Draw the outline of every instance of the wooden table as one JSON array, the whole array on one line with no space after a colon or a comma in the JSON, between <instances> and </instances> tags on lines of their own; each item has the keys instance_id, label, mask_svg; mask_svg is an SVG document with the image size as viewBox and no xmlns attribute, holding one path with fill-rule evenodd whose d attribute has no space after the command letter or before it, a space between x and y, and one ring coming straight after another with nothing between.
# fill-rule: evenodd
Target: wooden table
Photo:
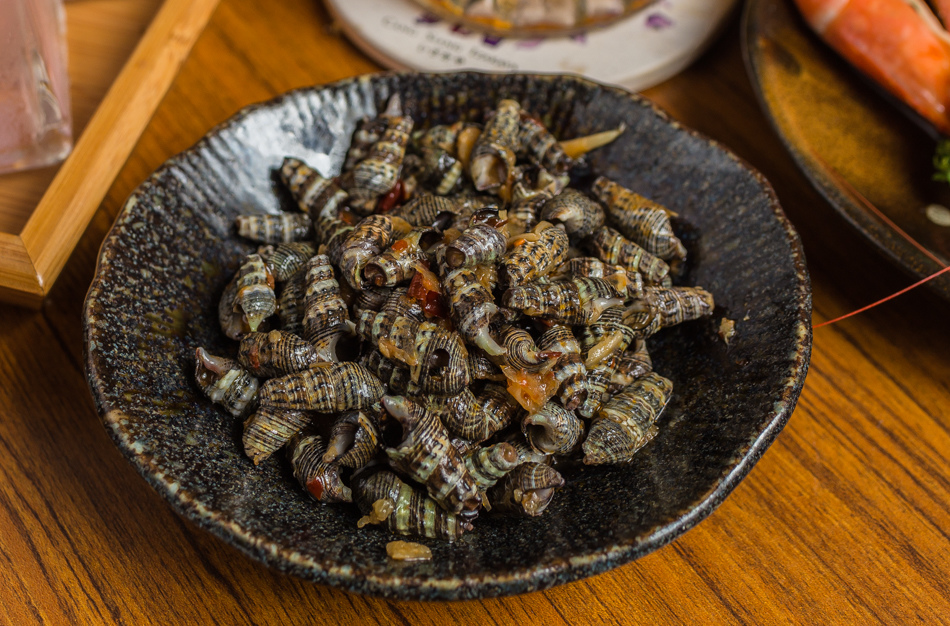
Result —
<instances>
[{"instance_id":1,"label":"wooden table","mask_svg":"<svg viewBox=\"0 0 950 626\"><path fill-rule=\"evenodd\" d=\"M0 306L0 623L277 623L288 622L473 623L690 622L936 622L950 615L950 330L946 322L950 305L921 289L861 315L815 332L811 371L790 424L753 471L717 511L677 541L647 557L591 579L524 596L449 604L424 604L363 597L276 574L174 514L118 453L96 416L82 371L80 313L101 241L128 193L166 158L194 143L206 130L244 106L293 88L380 69L335 32L322 6L314 0L223 0L79 245L40 313ZM676 118L729 146L768 177L802 236L812 276L816 322L853 310L913 282L886 262L825 204L794 166L759 110L740 56L738 20L734 19L716 45L688 71L646 93Z\"/></svg>"}]
</instances>

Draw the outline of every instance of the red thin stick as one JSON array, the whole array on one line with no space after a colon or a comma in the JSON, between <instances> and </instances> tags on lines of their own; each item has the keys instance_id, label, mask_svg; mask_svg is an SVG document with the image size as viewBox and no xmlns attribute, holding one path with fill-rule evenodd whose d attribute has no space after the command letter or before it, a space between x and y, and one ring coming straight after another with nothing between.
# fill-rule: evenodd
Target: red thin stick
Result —
<instances>
[{"instance_id":1,"label":"red thin stick","mask_svg":"<svg viewBox=\"0 0 950 626\"><path fill-rule=\"evenodd\" d=\"M826 162L817 154L812 151L812 156L843 186L869 210L907 241L943 268L935 273L891 295L842 316L813 326L813 330L825 326L829 325L850 317L886 302L903 294L947 272L950 268L939 258L898 226L846 180L836 169Z\"/></svg>"},{"instance_id":2,"label":"red thin stick","mask_svg":"<svg viewBox=\"0 0 950 626\"><path fill-rule=\"evenodd\" d=\"M946 264L930 251L904 231L881 211L846 180L837 170L827 163L816 154L812 152L812 156L828 170L830 174L866 207L906 240L942 267L946 267Z\"/></svg>"},{"instance_id":3,"label":"red thin stick","mask_svg":"<svg viewBox=\"0 0 950 626\"><path fill-rule=\"evenodd\" d=\"M821 327L826 326L860 313L901 295L941 275L950 271L950 265L935 273L893 294L882 299L839 317L813 326L813 330Z\"/></svg>"}]
</instances>

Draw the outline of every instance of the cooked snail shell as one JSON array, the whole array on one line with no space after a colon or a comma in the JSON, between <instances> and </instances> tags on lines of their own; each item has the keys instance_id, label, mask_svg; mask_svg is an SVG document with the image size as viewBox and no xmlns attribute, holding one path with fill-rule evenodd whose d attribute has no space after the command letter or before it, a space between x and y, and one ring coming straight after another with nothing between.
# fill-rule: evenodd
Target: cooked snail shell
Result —
<instances>
[{"instance_id":1,"label":"cooked snail shell","mask_svg":"<svg viewBox=\"0 0 950 626\"><path fill-rule=\"evenodd\" d=\"M326 243L325 220L330 217L336 218L338 209L342 207L347 197L346 192L338 186L334 180L325 178L298 158L287 157L283 161L280 172L281 178L302 211L313 219L318 243Z\"/></svg>"},{"instance_id":2,"label":"cooked snail shell","mask_svg":"<svg viewBox=\"0 0 950 626\"><path fill-rule=\"evenodd\" d=\"M429 396L429 408L438 416L448 432L452 435L477 443L482 441L491 436L498 425L494 417L486 413L478 399L470 389L464 389L459 393L453 396Z\"/></svg>"},{"instance_id":3,"label":"cooked snail shell","mask_svg":"<svg viewBox=\"0 0 950 626\"><path fill-rule=\"evenodd\" d=\"M240 215L236 218L237 234L254 242L273 244L300 241L309 237L312 232L313 223L311 217L305 213L297 213L283 212L279 214L258 214Z\"/></svg>"},{"instance_id":4,"label":"cooked snail shell","mask_svg":"<svg viewBox=\"0 0 950 626\"><path fill-rule=\"evenodd\" d=\"M477 380L504 381L505 377L497 365L493 363L485 352L479 349L469 349L468 352L472 379Z\"/></svg>"},{"instance_id":5,"label":"cooked snail shell","mask_svg":"<svg viewBox=\"0 0 950 626\"><path fill-rule=\"evenodd\" d=\"M356 164L368 157L371 149L382 137L388 126L387 118L382 116L366 116L357 121L357 125L352 137L344 162L343 171L352 170Z\"/></svg>"},{"instance_id":6,"label":"cooked snail shell","mask_svg":"<svg viewBox=\"0 0 950 626\"><path fill-rule=\"evenodd\" d=\"M415 393L419 392L418 386L410 381L411 374L408 367L401 363L387 358L380 353L378 349L374 349L362 358L361 363L383 382L389 391L399 394Z\"/></svg>"},{"instance_id":7,"label":"cooked snail shell","mask_svg":"<svg viewBox=\"0 0 950 626\"><path fill-rule=\"evenodd\" d=\"M259 383L257 379L241 367L236 360L212 355L199 346L196 351L196 365L195 376L198 386L212 402L219 404L235 417L240 417L251 409L258 393Z\"/></svg>"},{"instance_id":8,"label":"cooked snail shell","mask_svg":"<svg viewBox=\"0 0 950 626\"><path fill-rule=\"evenodd\" d=\"M283 285L278 301L278 315L283 331L303 335L303 320L305 305L306 277L306 271L302 269L289 278Z\"/></svg>"},{"instance_id":9,"label":"cooked snail shell","mask_svg":"<svg viewBox=\"0 0 950 626\"><path fill-rule=\"evenodd\" d=\"M257 254L252 254L247 257L237 273L237 290L234 297L233 308L235 312L241 311L249 331L257 331L262 321L269 317L276 312L277 303L274 288L274 279L268 270L261 256Z\"/></svg>"},{"instance_id":10,"label":"cooked snail shell","mask_svg":"<svg viewBox=\"0 0 950 626\"><path fill-rule=\"evenodd\" d=\"M453 541L459 539L464 532L473 530L471 524L463 518L446 511L423 493L403 481L391 471L382 470L365 477L356 478L354 485L355 499L362 513L368 514L372 511L374 503L380 500L390 500L394 511L384 519L386 527L396 534Z\"/></svg>"},{"instance_id":11,"label":"cooked snail shell","mask_svg":"<svg viewBox=\"0 0 950 626\"><path fill-rule=\"evenodd\" d=\"M294 436L288 443L288 457L295 477L301 486L315 499L322 503L349 502L353 500L351 489L342 482L339 465L335 463L325 463L323 459L326 449L323 439L318 435L302 431Z\"/></svg>"},{"instance_id":12,"label":"cooked snail shell","mask_svg":"<svg viewBox=\"0 0 950 626\"><path fill-rule=\"evenodd\" d=\"M653 371L652 360L647 350L646 343L641 338L633 348L628 350L622 354L610 379L607 393L615 394L628 386L638 379Z\"/></svg>"},{"instance_id":13,"label":"cooked snail shell","mask_svg":"<svg viewBox=\"0 0 950 626\"><path fill-rule=\"evenodd\" d=\"M488 383L482 390L477 397L484 413L488 418L484 425L484 430L473 435L471 439L478 441L483 441L495 433L502 430L519 419L523 411L522 407L508 391L506 385L495 383Z\"/></svg>"},{"instance_id":14,"label":"cooked snail shell","mask_svg":"<svg viewBox=\"0 0 950 626\"><path fill-rule=\"evenodd\" d=\"M458 332L469 342L480 348L492 357L504 354L505 350L490 334L490 325L498 310L491 292L481 281L477 269L464 267L452 271L446 275L442 283L447 297L452 319Z\"/></svg>"},{"instance_id":15,"label":"cooked snail shell","mask_svg":"<svg viewBox=\"0 0 950 626\"><path fill-rule=\"evenodd\" d=\"M630 460L636 452L649 442L657 433L656 421L670 399L672 392L672 382L656 373L651 372L614 397L602 407L592 423L587 437L582 445L584 464L622 463Z\"/></svg>"},{"instance_id":16,"label":"cooked snail shell","mask_svg":"<svg viewBox=\"0 0 950 626\"><path fill-rule=\"evenodd\" d=\"M603 279L587 278L577 278L570 280L563 280L542 284L534 283L510 288L502 295L502 302L505 307L521 311L527 315L534 316L570 325L593 324L608 307L622 305L623 301L609 283Z\"/></svg>"},{"instance_id":17,"label":"cooked snail shell","mask_svg":"<svg viewBox=\"0 0 950 626\"><path fill-rule=\"evenodd\" d=\"M569 454L577 447L584 429L583 425L573 412L553 402L548 402L540 410L525 417L522 421L522 430L531 446L541 453L548 454Z\"/></svg>"},{"instance_id":18,"label":"cooked snail shell","mask_svg":"<svg viewBox=\"0 0 950 626\"><path fill-rule=\"evenodd\" d=\"M266 265L278 283L286 281L305 265L308 260L316 254L316 249L311 242L295 241L288 243L282 243L278 245L264 257Z\"/></svg>"},{"instance_id":19,"label":"cooked snail shell","mask_svg":"<svg viewBox=\"0 0 950 626\"><path fill-rule=\"evenodd\" d=\"M520 465L510 472L488 492L488 497L493 506L493 510L504 514L520 516L538 516L548 507L556 489L564 485L564 478L549 465L527 462Z\"/></svg>"},{"instance_id":20,"label":"cooked snail shell","mask_svg":"<svg viewBox=\"0 0 950 626\"><path fill-rule=\"evenodd\" d=\"M441 395L453 395L465 388L471 381L467 352L461 339L457 333L447 331L431 322L418 322L408 318L381 313L363 312L356 325L356 332L362 337L373 342L385 357L400 361L409 368L411 381L418 388L418 392Z\"/></svg>"},{"instance_id":21,"label":"cooked snail shell","mask_svg":"<svg viewBox=\"0 0 950 626\"><path fill-rule=\"evenodd\" d=\"M448 434L436 415L428 411L422 406L402 396L384 396L382 400L384 408L403 426L403 438L398 446L384 449L393 467L425 485L429 496L447 511L457 514L464 512L469 515L475 514L481 503L476 484L449 438Z\"/></svg>"},{"instance_id":22,"label":"cooked snail shell","mask_svg":"<svg viewBox=\"0 0 950 626\"><path fill-rule=\"evenodd\" d=\"M235 274L225 288L219 301L218 312L218 318L220 327L225 336L235 340L239 339L242 334L249 331L243 313L235 308L235 300L238 288L238 275Z\"/></svg>"},{"instance_id":23,"label":"cooked snail shell","mask_svg":"<svg viewBox=\"0 0 950 626\"><path fill-rule=\"evenodd\" d=\"M531 159L539 165L554 172L559 175L565 174L573 164L573 160L564 151L554 136L544 125L541 121L536 118L523 113L520 121L518 142L522 150L528 154Z\"/></svg>"},{"instance_id":24,"label":"cooked snail shell","mask_svg":"<svg viewBox=\"0 0 950 626\"><path fill-rule=\"evenodd\" d=\"M510 325L505 325L499 332L499 336L505 351L503 358L506 364L516 369L531 372L536 372L550 368L561 355L557 353L549 353L540 351L530 333L523 329Z\"/></svg>"},{"instance_id":25,"label":"cooked snail shell","mask_svg":"<svg viewBox=\"0 0 950 626\"><path fill-rule=\"evenodd\" d=\"M588 393L586 380L587 370L583 359L580 353L580 346L569 327L557 324L547 330L537 339L538 348L547 352L557 352L561 354L551 370L559 384L557 395L564 407L569 410L574 410L586 400Z\"/></svg>"},{"instance_id":26,"label":"cooked snail shell","mask_svg":"<svg viewBox=\"0 0 950 626\"><path fill-rule=\"evenodd\" d=\"M639 272L645 280L655 284L661 283L669 274L669 267L667 263L635 243L627 239L619 232L608 226L602 226L584 241L591 253L607 263L621 265L626 269Z\"/></svg>"},{"instance_id":27,"label":"cooked snail shell","mask_svg":"<svg viewBox=\"0 0 950 626\"><path fill-rule=\"evenodd\" d=\"M242 336L238 351L238 362L254 376L268 378L284 375L304 369L321 359L312 344L295 334L280 330L273 330L266 333L248 333Z\"/></svg>"},{"instance_id":28,"label":"cooked snail shell","mask_svg":"<svg viewBox=\"0 0 950 626\"><path fill-rule=\"evenodd\" d=\"M470 474L475 481L480 493L485 492L519 464L517 452L511 444L504 442L500 442L495 444L471 450L463 455L463 460Z\"/></svg>"},{"instance_id":29,"label":"cooked snail shell","mask_svg":"<svg viewBox=\"0 0 950 626\"><path fill-rule=\"evenodd\" d=\"M532 282L546 275L552 271L566 259L570 244L566 232L561 228L542 221L533 230L534 238L516 237L511 240L511 247L503 258L501 274L504 282L510 286L517 286Z\"/></svg>"},{"instance_id":30,"label":"cooked snail shell","mask_svg":"<svg viewBox=\"0 0 950 626\"><path fill-rule=\"evenodd\" d=\"M409 142L414 120L408 117L392 116L387 118L387 127L379 140L371 147L367 156L353 167L353 179L357 188L370 191L378 195L386 193L392 189L398 178L406 148Z\"/></svg>"},{"instance_id":31,"label":"cooked snail shell","mask_svg":"<svg viewBox=\"0 0 950 626\"><path fill-rule=\"evenodd\" d=\"M587 382L588 395L586 399L576 410L578 415L586 419L591 419L610 397L609 386L619 364L621 355L615 353L595 368L587 370Z\"/></svg>"},{"instance_id":32,"label":"cooked snail shell","mask_svg":"<svg viewBox=\"0 0 950 626\"><path fill-rule=\"evenodd\" d=\"M475 143L471 155L469 166L470 175L477 190L482 191L490 190L497 191L505 198L512 185L518 147L518 130L520 119L520 104L513 100L501 100Z\"/></svg>"},{"instance_id":33,"label":"cooked snail shell","mask_svg":"<svg viewBox=\"0 0 950 626\"><path fill-rule=\"evenodd\" d=\"M590 257L576 257L567 260L558 267L550 276L555 279L575 277L602 278L608 281L627 303L643 297L644 290L643 279L639 272L628 270L621 266L605 263L598 258Z\"/></svg>"},{"instance_id":34,"label":"cooked snail shell","mask_svg":"<svg viewBox=\"0 0 950 626\"><path fill-rule=\"evenodd\" d=\"M649 337L660 329L712 315L715 305L712 294L700 287L646 287L643 301L635 302L624 311L623 322L628 325L641 337Z\"/></svg>"},{"instance_id":35,"label":"cooked snail shell","mask_svg":"<svg viewBox=\"0 0 950 626\"><path fill-rule=\"evenodd\" d=\"M401 282L410 279L414 273L416 264L427 259L425 251L441 239L437 231L430 227L416 227L405 237L395 240L386 251L372 259L363 269L365 281L378 287L385 286L394 286Z\"/></svg>"},{"instance_id":36,"label":"cooked snail shell","mask_svg":"<svg viewBox=\"0 0 950 626\"><path fill-rule=\"evenodd\" d=\"M568 188L544 204L540 214L540 219L549 222L563 224L568 235L580 239L590 235L598 228L604 224L605 218L604 210L598 203L579 191Z\"/></svg>"},{"instance_id":37,"label":"cooked snail shell","mask_svg":"<svg viewBox=\"0 0 950 626\"><path fill-rule=\"evenodd\" d=\"M261 387L258 393L260 405L301 410L311 410L323 413L338 412L354 409L368 408L383 396L385 389L381 382L366 368L356 363L349 362L333 363L318 363L311 368L266 381Z\"/></svg>"},{"instance_id":38,"label":"cooked snail shell","mask_svg":"<svg viewBox=\"0 0 950 626\"><path fill-rule=\"evenodd\" d=\"M393 289L388 287L380 287L370 286L358 292L354 307L356 316L365 311L370 311L379 312L385 304L392 293Z\"/></svg>"},{"instance_id":39,"label":"cooked snail shell","mask_svg":"<svg viewBox=\"0 0 950 626\"><path fill-rule=\"evenodd\" d=\"M242 440L245 454L257 465L283 446L294 435L310 423L312 417L305 412L271 407L261 407L244 422Z\"/></svg>"},{"instance_id":40,"label":"cooked snail shell","mask_svg":"<svg viewBox=\"0 0 950 626\"><path fill-rule=\"evenodd\" d=\"M378 422L370 413L365 411L356 410L346 412L337 418L332 427L329 442L322 461L329 463L337 462L342 466L357 469L365 466L374 459L381 447L381 434Z\"/></svg>"},{"instance_id":41,"label":"cooked snail shell","mask_svg":"<svg viewBox=\"0 0 950 626\"><path fill-rule=\"evenodd\" d=\"M624 323L624 309L619 305L605 310L597 321L581 328L578 334L582 354L585 358L585 366L589 369L595 368L613 354L623 353L637 338L637 333Z\"/></svg>"},{"instance_id":42,"label":"cooked snail shell","mask_svg":"<svg viewBox=\"0 0 950 626\"><path fill-rule=\"evenodd\" d=\"M593 183L592 191L605 205L610 219L620 233L649 252L667 261L675 259L682 261L686 258L687 252L680 240L674 234L670 220L670 211L661 205L652 201L602 176Z\"/></svg>"},{"instance_id":43,"label":"cooked snail shell","mask_svg":"<svg viewBox=\"0 0 950 626\"><path fill-rule=\"evenodd\" d=\"M493 264L506 252L508 240L503 228L497 228L489 223L474 223L464 230L460 237L445 248L445 264L452 269Z\"/></svg>"}]
</instances>

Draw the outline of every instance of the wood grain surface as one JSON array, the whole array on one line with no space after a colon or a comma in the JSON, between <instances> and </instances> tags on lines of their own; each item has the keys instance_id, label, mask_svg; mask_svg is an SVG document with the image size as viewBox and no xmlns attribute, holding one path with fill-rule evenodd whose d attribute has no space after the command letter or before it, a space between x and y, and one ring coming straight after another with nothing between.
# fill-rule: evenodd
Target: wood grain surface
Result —
<instances>
[{"instance_id":1,"label":"wood grain surface","mask_svg":"<svg viewBox=\"0 0 950 626\"><path fill-rule=\"evenodd\" d=\"M79 312L101 242L128 193L166 158L194 143L204 132L245 105L293 88L380 69L335 33L321 5L313 0L223 0L108 194L39 314L0 304L0 623L164 623L377 623L394 624L495 623L937 623L950 619L950 387L950 305L921 289L861 315L815 332L811 369L799 405L783 433L725 503L706 520L667 547L605 574L545 591L515 597L443 604L390 601L355 595L274 573L175 515L120 456L98 420L83 377ZM795 168L759 110L743 67L736 18L702 59L680 75L646 93L676 118L727 145L767 175L803 239L813 281L816 322L842 314L906 286L911 280L882 259L825 204Z\"/></svg>"}]
</instances>

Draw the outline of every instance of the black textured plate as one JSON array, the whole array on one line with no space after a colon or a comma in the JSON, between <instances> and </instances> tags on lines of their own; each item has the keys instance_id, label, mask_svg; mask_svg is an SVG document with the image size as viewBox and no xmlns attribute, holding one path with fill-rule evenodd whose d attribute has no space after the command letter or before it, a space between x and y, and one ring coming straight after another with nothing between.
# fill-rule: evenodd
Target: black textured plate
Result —
<instances>
[{"instance_id":1,"label":"black textured plate","mask_svg":"<svg viewBox=\"0 0 950 626\"><path fill-rule=\"evenodd\" d=\"M189 150L171 159L133 193L104 244L86 304L84 322L87 377L100 413L115 443L149 482L183 515L260 561L289 573L359 592L420 599L486 597L544 588L606 570L661 547L708 515L742 479L787 422L803 384L810 354L810 287L799 240L766 181L727 150L673 122L647 102L621 90L566 76L489 75L467 73L447 75L384 74L292 92L272 101L245 109ZM524 520L478 518L475 531L453 545L429 541L435 558L419 565L389 562L384 545L394 537L374 526L358 530L355 507L317 505L295 484L281 453L256 467L242 454L239 424L203 399L193 380L195 349L202 345L214 353L233 353L236 345L219 332L215 307L225 284L251 246L237 238L230 227L236 213L278 210L286 200L273 174L286 154L299 157L329 174L338 171L357 118L380 111L393 92L400 92L408 114L427 123L451 122L462 116L477 118L500 97L513 97L544 117L556 134L565 138L626 124L628 129L617 141L591 155L592 168L671 207L685 219L692 266L687 282L704 285L716 295L716 317L663 331L651 344L656 370L674 380L675 396L660 420L660 434L626 467L584 467L572 474L543 517ZM736 320L737 335L727 347L716 333L722 316Z\"/></svg>"},{"instance_id":2,"label":"black textured plate","mask_svg":"<svg viewBox=\"0 0 950 626\"><path fill-rule=\"evenodd\" d=\"M917 278L927 277L950 263L950 227L928 220L927 209L932 204L950 208L950 185L931 180L935 131L921 118L877 87L812 33L791 0L751 0L745 4L742 32L744 53L749 74L765 113L798 166L833 208L889 258ZM927 284L942 296L950 300L950 276L941 276ZM921 250L899 234L895 225L923 246ZM890 224L870 207L869 203L886 217Z\"/></svg>"}]
</instances>

